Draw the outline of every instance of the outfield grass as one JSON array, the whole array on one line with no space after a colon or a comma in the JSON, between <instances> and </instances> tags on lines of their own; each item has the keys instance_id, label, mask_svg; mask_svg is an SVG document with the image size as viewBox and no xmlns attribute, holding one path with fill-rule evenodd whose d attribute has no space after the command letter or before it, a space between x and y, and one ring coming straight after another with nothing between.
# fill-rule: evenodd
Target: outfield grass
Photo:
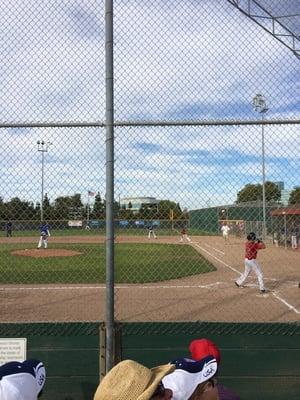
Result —
<instances>
[{"instance_id":1,"label":"outfield grass","mask_svg":"<svg viewBox=\"0 0 300 400\"><path fill-rule=\"evenodd\" d=\"M57 245L51 244L50 248L62 248L82 252L80 256L64 257L39 258L12 255L11 250L24 249L24 245L2 244L0 250L0 283L32 284L37 283L105 283L105 244L65 244ZM214 266L189 245L171 244L151 244L115 244L115 283L141 283L161 281L210 272L216 270ZM25 245L27 249L36 248L31 245Z\"/></svg>"},{"instance_id":2,"label":"outfield grass","mask_svg":"<svg viewBox=\"0 0 300 400\"><path fill-rule=\"evenodd\" d=\"M50 229L51 236L96 236L94 235L105 236L105 229L96 228L94 229L88 230L80 228L58 229ZM115 236L148 236L148 229L144 228L122 228L115 228ZM17 230L13 232L13 237L37 237L37 242L39 238L39 230ZM167 229L159 228L155 229L155 233L159 236L180 236L180 229ZM216 233L207 232L195 229L189 229L188 231L189 235L196 235L200 236L205 235L205 236L216 235ZM2 231L2 236L6 237L6 232Z\"/></svg>"}]
</instances>

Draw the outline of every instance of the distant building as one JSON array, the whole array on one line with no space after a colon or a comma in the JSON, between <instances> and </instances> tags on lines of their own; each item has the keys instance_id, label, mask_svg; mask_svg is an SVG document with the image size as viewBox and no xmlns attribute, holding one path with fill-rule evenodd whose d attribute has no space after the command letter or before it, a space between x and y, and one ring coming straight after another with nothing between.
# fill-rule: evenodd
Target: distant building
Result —
<instances>
[{"instance_id":1,"label":"distant building","mask_svg":"<svg viewBox=\"0 0 300 400\"><path fill-rule=\"evenodd\" d=\"M133 213L138 213L141 208L146 206L148 208L157 208L158 204L159 204L159 200L153 197L127 197L125 198L121 198L120 201L120 208L130 209Z\"/></svg>"},{"instance_id":2,"label":"distant building","mask_svg":"<svg viewBox=\"0 0 300 400\"><path fill-rule=\"evenodd\" d=\"M278 181L273 183L282 191L284 190L284 182L282 181Z\"/></svg>"},{"instance_id":3,"label":"distant building","mask_svg":"<svg viewBox=\"0 0 300 400\"><path fill-rule=\"evenodd\" d=\"M281 190L281 203L285 206L287 206L289 202L289 198L290 196L291 190L283 189L285 190Z\"/></svg>"}]
</instances>

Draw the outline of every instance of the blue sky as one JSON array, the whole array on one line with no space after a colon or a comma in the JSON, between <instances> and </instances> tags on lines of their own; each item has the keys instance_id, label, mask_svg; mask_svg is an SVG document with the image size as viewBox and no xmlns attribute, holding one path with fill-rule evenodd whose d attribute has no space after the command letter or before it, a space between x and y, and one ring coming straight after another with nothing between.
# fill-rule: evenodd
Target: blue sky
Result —
<instances>
[{"instance_id":1,"label":"blue sky","mask_svg":"<svg viewBox=\"0 0 300 400\"><path fill-rule=\"evenodd\" d=\"M300 62L291 52L225 1L115 1L115 120L143 120L152 121L256 119L260 117L252 109L251 103L255 93L263 93L268 101L269 109L266 118L294 119L299 117ZM104 3L92 0L76 1L16 0L12 2L4 0L0 10L3 32L3 63L0 70L0 122L103 121L105 114ZM261 130L259 126L211 127L154 127L116 128L116 153L115 196L154 196L178 201L184 207L192 208L229 203L235 200L237 192L247 183L258 183L261 179ZM84 200L88 190L105 192L105 130L101 128L82 128L36 129L1 129L0 159L2 175L0 186L0 195L6 200L14 196L35 201L39 200L41 175L41 154L37 152L36 141L42 138L53 143L45 157L45 190L51 199L64 194L82 193ZM285 181L287 189L300 184L298 176L300 140L298 125L265 127L267 180Z\"/></svg>"}]
</instances>

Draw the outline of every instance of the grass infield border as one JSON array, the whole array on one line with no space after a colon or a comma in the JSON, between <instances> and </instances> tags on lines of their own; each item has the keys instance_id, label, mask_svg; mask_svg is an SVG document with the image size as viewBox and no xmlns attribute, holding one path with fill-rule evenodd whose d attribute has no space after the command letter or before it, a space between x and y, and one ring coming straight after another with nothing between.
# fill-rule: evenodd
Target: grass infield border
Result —
<instances>
[{"instance_id":1,"label":"grass infield border","mask_svg":"<svg viewBox=\"0 0 300 400\"><path fill-rule=\"evenodd\" d=\"M51 244L51 249L65 249L78 251L83 254L72 257L66 257L38 258L12 255L10 251L21 249L32 249L36 247L31 244L2 244L0 248L0 284L43 284L105 283L105 244L75 244ZM115 283L147 283L165 281L215 271L216 267L195 250L192 246L180 244L165 244L153 243L149 244L133 243L121 243L115 245Z\"/></svg>"}]
</instances>

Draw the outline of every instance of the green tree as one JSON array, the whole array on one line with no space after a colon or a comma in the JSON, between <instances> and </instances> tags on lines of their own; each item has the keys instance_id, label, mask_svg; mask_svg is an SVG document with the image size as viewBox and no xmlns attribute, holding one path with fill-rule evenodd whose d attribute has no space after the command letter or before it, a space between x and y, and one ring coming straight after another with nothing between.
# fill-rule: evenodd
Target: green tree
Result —
<instances>
[{"instance_id":1,"label":"green tree","mask_svg":"<svg viewBox=\"0 0 300 400\"><path fill-rule=\"evenodd\" d=\"M48 197L47 193L46 193L43 200L43 211L44 219L51 219L52 217L52 208L50 204L50 201Z\"/></svg>"},{"instance_id":2,"label":"green tree","mask_svg":"<svg viewBox=\"0 0 300 400\"><path fill-rule=\"evenodd\" d=\"M183 214L179 204L169 200L161 200L158 205L158 215L160 219L169 219L170 217L170 210L173 210L173 216L174 220L183 218Z\"/></svg>"},{"instance_id":3,"label":"green tree","mask_svg":"<svg viewBox=\"0 0 300 400\"><path fill-rule=\"evenodd\" d=\"M262 189L261 185L257 184L246 184L244 188L240 191L237 194L237 198L236 202L239 203L245 202L256 201L262 198Z\"/></svg>"},{"instance_id":4,"label":"green tree","mask_svg":"<svg viewBox=\"0 0 300 400\"><path fill-rule=\"evenodd\" d=\"M280 201L281 197L281 191L277 184L269 181L268 181L265 183L265 187L266 201L270 202L272 201L276 202Z\"/></svg>"},{"instance_id":5,"label":"green tree","mask_svg":"<svg viewBox=\"0 0 300 400\"><path fill-rule=\"evenodd\" d=\"M84 209L83 204L81 200L81 194L76 194L72 196L62 196L55 199L54 204L54 208L53 217L56 219L81 219L83 216Z\"/></svg>"},{"instance_id":6,"label":"green tree","mask_svg":"<svg viewBox=\"0 0 300 400\"><path fill-rule=\"evenodd\" d=\"M295 188L295 189L291 191L289 198L289 204L300 204L300 187L299 187Z\"/></svg>"},{"instance_id":7,"label":"green tree","mask_svg":"<svg viewBox=\"0 0 300 400\"><path fill-rule=\"evenodd\" d=\"M262 184L246 184L242 190L238 192L237 197L236 203L240 203L247 202L262 200L263 194ZM279 201L281 197L281 192L277 184L272 182L268 181L265 184L265 193L266 201L270 202L273 201Z\"/></svg>"},{"instance_id":8,"label":"green tree","mask_svg":"<svg viewBox=\"0 0 300 400\"><path fill-rule=\"evenodd\" d=\"M103 201L102 201L100 193L98 192L95 197L95 199L93 209L91 215L92 218L99 219L104 219L105 213L105 206Z\"/></svg>"},{"instance_id":9,"label":"green tree","mask_svg":"<svg viewBox=\"0 0 300 400\"><path fill-rule=\"evenodd\" d=\"M40 214L41 206L40 202L36 202L35 209L35 215L36 219L39 219L40 218Z\"/></svg>"},{"instance_id":10,"label":"green tree","mask_svg":"<svg viewBox=\"0 0 300 400\"><path fill-rule=\"evenodd\" d=\"M5 203L5 209L6 219L19 220L23 220L34 219L35 217L35 210L34 206L32 202L24 201L23 201L17 197L13 197L10 201Z\"/></svg>"},{"instance_id":11,"label":"green tree","mask_svg":"<svg viewBox=\"0 0 300 400\"><path fill-rule=\"evenodd\" d=\"M0 219L2 220L6 218L5 213L5 205L3 201L3 199L4 198L0 197Z\"/></svg>"},{"instance_id":12,"label":"green tree","mask_svg":"<svg viewBox=\"0 0 300 400\"><path fill-rule=\"evenodd\" d=\"M149 204L143 204L139 211L136 215L137 218L149 220L153 219L158 218L158 212L157 207L156 205L151 207Z\"/></svg>"},{"instance_id":13,"label":"green tree","mask_svg":"<svg viewBox=\"0 0 300 400\"><path fill-rule=\"evenodd\" d=\"M120 220L124 219L125 220L129 220L134 218L134 214L133 213L130 209L127 209L123 207L119 210L119 218Z\"/></svg>"}]
</instances>

